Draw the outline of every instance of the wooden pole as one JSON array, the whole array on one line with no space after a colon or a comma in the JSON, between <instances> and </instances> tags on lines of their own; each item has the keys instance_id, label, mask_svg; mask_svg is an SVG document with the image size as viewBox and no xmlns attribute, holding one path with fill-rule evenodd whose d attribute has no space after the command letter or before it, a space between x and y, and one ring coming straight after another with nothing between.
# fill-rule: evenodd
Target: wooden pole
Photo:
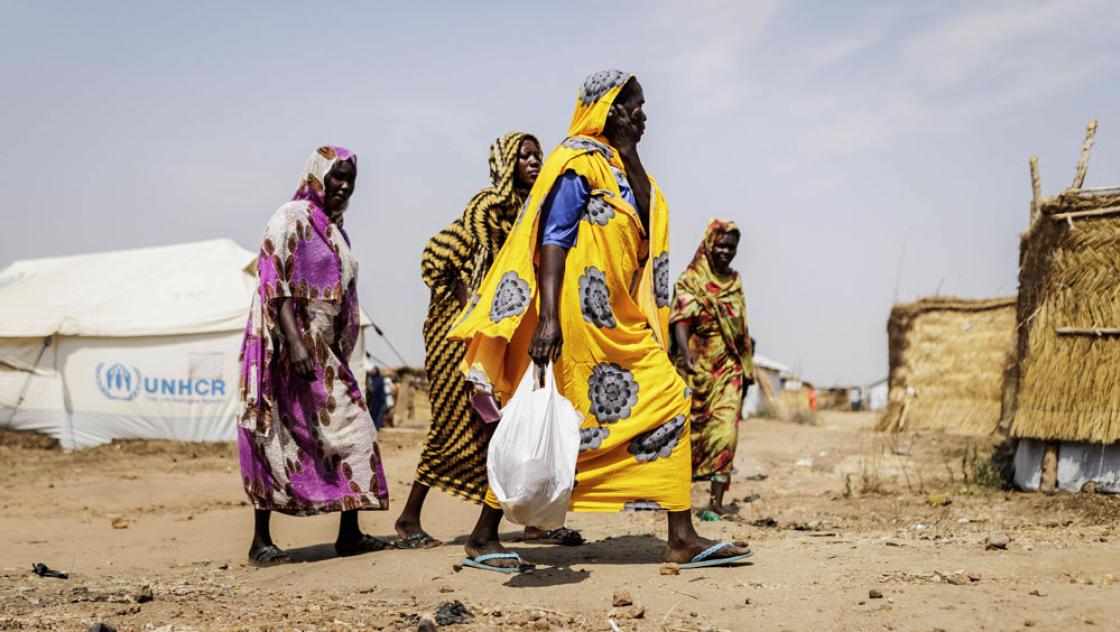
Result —
<instances>
[{"instance_id":1,"label":"wooden pole","mask_svg":"<svg viewBox=\"0 0 1120 632\"><path fill-rule=\"evenodd\" d=\"M1120 335L1120 328L1100 328L1096 327L1092 328L1058 327L1054 329L1057 335L1069 335L1106 336L1115 336Z\"/></svg>"},{"instance_id":2,"label":"wooden pole","mask_svg":"<svg viewBox=\"0 0 1120 632\"><path fill-rule=\"evenodd\" d=\"M1030 219L1032 225L1040 213L1041 199L1041 193L1040 178L1038 168L1038 155L1032 155L1029 160L1031 181L1032 185L1032 201L1030 215Z\"/></svg>"},{"instance_id":3,"label":"wooden pole","mask_svg":"<svg viewBox=\"0 0 1120 632\"><path fill-rule=\"evenodd\" d=\"M1084 182L1086 176L1089 154L1093 144L1098 121L1094 118L1088 125L1085 137L1077 165L1077 171L1071 189L1080 189Z\"/></svg>"},{"instance_id":4,"label":"wooden pole","mask_svg":"<svg viewBox=\"0 0 1120 632\"><path fill-rule=\"evenodd\" d=\"M1104 208L1082 211L1075 211L1055 214L1048 216L1053 220L1058 221L1081 218L1111 215L1120 212L1120 206L1113 206Z\"/></svg>"},{"instance_id":5,"label":"wooden pole","mask_svg":"<svg viewBox=\"0 0 1120 632\"><path fill-rule=\"evenodd\" d=\"M1042 463L1040 486L1040 491L1046 493L1052 493L1056 491L1057 484L1058 450L1059 442L1052 441L1046 443Z\"/></svg>"}]
</instances>

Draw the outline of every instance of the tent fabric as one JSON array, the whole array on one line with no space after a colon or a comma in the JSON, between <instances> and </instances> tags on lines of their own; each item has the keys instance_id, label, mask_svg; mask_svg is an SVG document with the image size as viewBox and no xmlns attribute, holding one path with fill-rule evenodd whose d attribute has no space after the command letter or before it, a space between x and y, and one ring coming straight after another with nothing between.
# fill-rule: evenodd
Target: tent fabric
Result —
<instances>
[{"instance_id":1,"label":"tent fabric","mask_svg":"<svg viewBox=\"0 0 1120 632\"><path fill-rule=\"evenodd\" d=\"M1120 443L1104 444L1081 442L1060 442L1058 448L1057 486L1060 491L1079 492L1086 483L1092 482L1099 493L1120 493ZM1040 487L1043 456L1046 448L1046 442L1032 439L1020 439L1014 456L1014 483L1019 489L1036 492Z\"/></svg>"},{"instance_id":2,"label":"tent fabric","mask_svg":"<svg viewBox=\"0 0 1120 632\"><path fill-rule=\"evenodd\" d=\"M169 246L17 261L0 273L0 337L40 337L52 334L72 336L142 336L229 331L243 329L247 313L249 292L255 287L256 256L227 238Z\"/></svg>"},{"instance_id":3,"label":"tent fabric","mask_svg":"<svg viewBox=\"0 0 1120 632\"><path fill-rule=\"evenodd\" d=\"M256 279L256 255L225 239L162 247L20 261L0 272L0 370L0 427L41 432L57 438L64 449L91 447L120 438L217 441L234 440L238 408L239 348ZM360 383L364 383L364 335L352 357L351 367ZM360 325L371 324L363 310Z\"/></svg>"}]
</instances>

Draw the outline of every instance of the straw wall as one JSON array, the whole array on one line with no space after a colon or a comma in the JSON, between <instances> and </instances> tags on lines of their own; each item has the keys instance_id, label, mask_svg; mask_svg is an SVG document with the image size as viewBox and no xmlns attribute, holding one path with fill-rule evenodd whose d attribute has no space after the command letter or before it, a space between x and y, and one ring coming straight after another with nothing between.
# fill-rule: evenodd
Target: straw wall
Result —
<instances>
[{"instance_id":1,"label":"straw wall","mask_svg":"<svg viewBox=\"0 0 1120 632\"><path fill-rule=\"evenodd\" d=\"M1018 336L1018 362L1009 395L1012 436L1037 439L1110 443L1120 440L1120 189L1072 190L1041 203L1039 217L1021 240L1018 318L1023 323Z\"/></svg>"},{"instance_id":2,"label":"straw wall","mask_svg":"<svg viewBox=\"0 0 1120 632\"><path fill-rule=\"evenodd\" d=\"M990 434L997 429L1000 417L1003 378L1013 355L1015 323L1015 297L979 300L936 297L893 307L888 322L889 362L890 367L888 405L877 426L881 430L952 429L979 434Z\"/></svg>"},{"instance_id":3,"label":"straw wall","mask_svg":"<svg viewBox=\"0 0 1120 632\"><path fill-rule=\"evenodd\" d=\"M850 390L848 387L831 387L818 390L817 397L817 406L818 410L851 411Z\"/></svg>"}]
</instances>

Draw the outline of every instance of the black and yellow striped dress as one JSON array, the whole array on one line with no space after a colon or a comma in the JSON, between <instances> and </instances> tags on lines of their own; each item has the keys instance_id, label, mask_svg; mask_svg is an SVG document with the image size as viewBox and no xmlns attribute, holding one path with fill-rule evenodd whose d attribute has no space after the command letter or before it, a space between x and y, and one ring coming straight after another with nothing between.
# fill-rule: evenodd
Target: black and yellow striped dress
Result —
<instances>
[{"instance_id":1,"label":"black and yellow striped dress","mask_svg":"<svg viewBox=\"0 0 1120 632\"><path fill-rule=\"evenodd\" d=\"M429 379L432 420L417 470L416 481L481 504L487 491L486 446L483 442L481 422L475 415L469 401L472 390L459 370L465 353L464 343L447 340L446 336L461 310L455 295L455 285L460 282L473 294L509 233L522 203L514 185L518 156L522 141L536 138L526 133L514 132L497 139L490 148L490 170L493 187L482 190L471 199L463 215L428 241L422 256L422 277L431 290L429 309L423 328L426 354L425 367Z\"/></svg>"}]
</instances>

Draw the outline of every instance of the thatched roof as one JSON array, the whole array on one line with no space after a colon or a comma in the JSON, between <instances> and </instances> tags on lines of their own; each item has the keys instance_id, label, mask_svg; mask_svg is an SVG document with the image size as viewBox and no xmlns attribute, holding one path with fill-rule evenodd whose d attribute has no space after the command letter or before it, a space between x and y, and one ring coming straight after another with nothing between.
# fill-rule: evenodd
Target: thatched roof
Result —
<instances>
[{"instance_id":1,"label":"thatched roof","mask_svg":"<svg viewBox=\"0 0 1120 632\"><path fill-rule=\"evenodd\" d=\"M902 430L928 428L952 429L988 435L997 429L1000 416L1002 383L1014 346L1015 314L1016 297L988 299L964 299L952 297L933 297L893 306L888 322L889 363L890 367L888 405L878 425L880 430Z\"/></svg>"},{"instance_id":2,"label":"thatched roof","mask_svg":"<svg viewBox=\"0 0 1120 632\"><path fill-rule=\"evenodd\" d=\"M1120 188L1068 190L1054 198L1039 201L1032 227L1021 237L1018 319L1024 325L1019 329L1016 366L1010 381L1010 429L1012 436L1038 439L1111 443L1120 440L1120 320Z\"/></svg>"}]
</instances>

